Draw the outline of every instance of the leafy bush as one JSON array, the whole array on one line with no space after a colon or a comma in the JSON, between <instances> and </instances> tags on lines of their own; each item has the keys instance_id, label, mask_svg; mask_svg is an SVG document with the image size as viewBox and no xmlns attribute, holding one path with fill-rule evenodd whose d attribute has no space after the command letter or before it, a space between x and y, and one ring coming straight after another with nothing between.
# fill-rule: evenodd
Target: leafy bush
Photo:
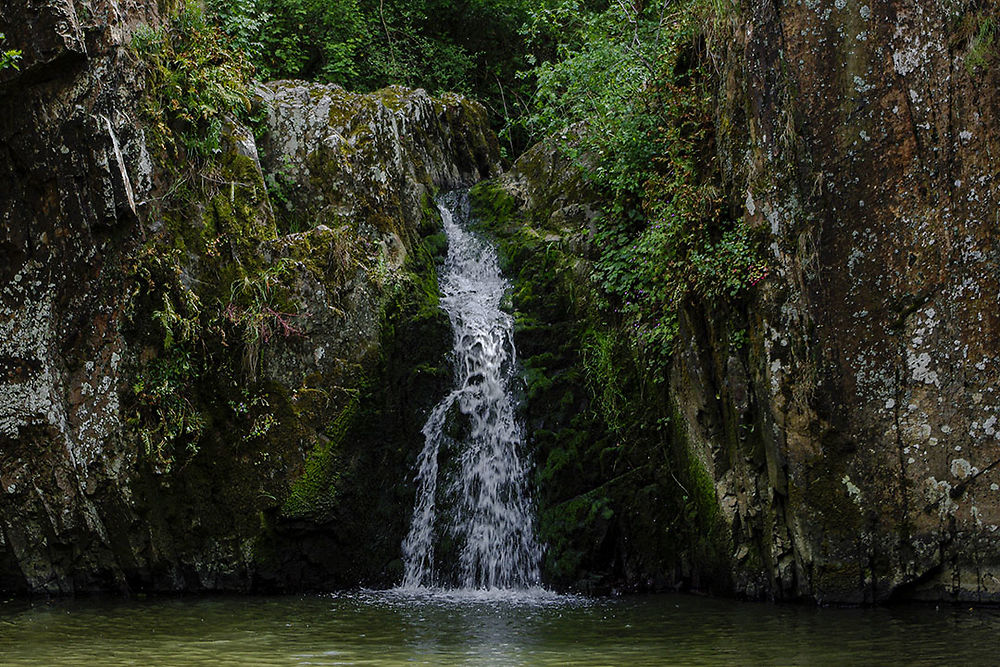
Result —
<instances>
[{"instance_id":1,"label":"leafy bush","mask_svg":"<svg viewBox=\"0 0 1000 667\"><path fill-rule=\"evenodd\" d=\"M21 58L22 54L20 50L2 50L0 53L0 71L8 68L9 67L18 68L17 64ZM7 38L4 33L0 33L0 44Z\"/></svg>"},{"instance_id":2,"label":"leafy bush","mask_svg":"<svg viewBox=\"0 0 1000 667\"><path fill-rule=\"evenodd\" d=\"M305 315L289 297L287 285L293 267L290 261L280 261L268 266L246 266L217 297L204 300L181 280L183 258L180 250L165 250L161 244L151 240L136 253L129 271L137 278L129 318L144 344L144 352L128 399L130 423L136 430L144 454L164 474L196 455L213 419L231 420L243 431L242 442L261 441L276 423L272 407L259 385L258 370L263 348L273 340L303 335L296 322ZM220 400L219 386L242 391L242 400ZM242 364L233 361L238 357L229 351L236 344L242 351ZM217 383L205 382L205 378L215 378Z\"/></svg>"},{"instance_id":3,"label":"leafy bush","mask_svg":"<svg viewBox=\"0 0 1000 667\"><path fill-rule=\"evenodd\" d=\"M425 88L432 92L453 91L472 95L491 108L497 126L526 107L528 85L516 77L517 72L528 67L526 38L521 32L533 3L522 0L308 0L208 0L209 16L230 41L255 64L262 79L296 78L339 84L361 93L394 84Z\"/></svg>"},{"instance_id":4,"label":"leafy bush","mask_svg":"<svg viewBox=\"0 0 1000 667\"><path fill-rule=\"evenodd\" d=\"M262 56L264 46L261 40L273 16L263 9L261 0L207 0L206 5L208 19L227 37L228 47L248 57L256 63Z\"/></svg>"},{"instance_id":5,"label":"leafy bush","mask_svg":"<svg viewBox=\"0 0 1000 667\"><path fill-rule=\"evenodd\" d=\"M141 426L138 431L145 455L166 473L184 452L193 456L198 450L198 441L207 425L205 416L192 399L194 392L193 386L202 370L192 352L182 348L174 348L162 357L154 359L144 365L131 388L134 405L133 426Z\"/></svg>"},{"instance_id":6,"label":"leafy bush","mask_svg":"<svg viewBox=\"0 0 1000 667\"><path fill-rule=\"evenodd\" d=\"M288 302L286 282L292 269L292 262L285 260L280 260L254 274L242 276L232 283L230 301L223 310L224 319L236 327L244 346L244 365L250 377L256 377L257 368L263 346L279 336L286 338L303 335L295 320L302 316L294 304Z\"/></svg>"},{"instance_id":7,"label":"leafy bush","mask_svg":"<svg viewBox=\"0 0 1000 667\"><path fill-rule=\"evenodd\" d=\"M564 34L566 39L556 47L557 59L537 64L532 73L538 83L533 112L525 121L533 134L562 138L563 146L589 178L607 193L605 210L597 233L596 246L602 249L594 277L605 296L604 307L618 314L638 349L650 364L661 365L671 352L676 335L679 309L688 295L697 294L710 300L737 300L766 275L756 232L729 215L724 194L718 190L719 175L714 152L711 77L704 64L703 37L715 10L695 0L666 1L656 5L617 3L603 11L581 12L578 0L564 0L561 4L535 12L530 34Z\"/></svg>"},{"instance_id":8,"label":"leafy bush","mask_svg":"<svg viewBox=\"0 0 1000 667\"><path fill-rule=\"evenodd\" d=\"M240 44L208 20L200 4L194 0L188 0L164 28L141 27L134 33L132 47L146 70L147 92L144 109L151 147L171 158L206 158L219 150L224 120L228 118L250 122L253 108L250 95L254 72L248 52L240 49ZM242 19L232 18L230 25L243 25Z\"/></svg>"}]
</instances>

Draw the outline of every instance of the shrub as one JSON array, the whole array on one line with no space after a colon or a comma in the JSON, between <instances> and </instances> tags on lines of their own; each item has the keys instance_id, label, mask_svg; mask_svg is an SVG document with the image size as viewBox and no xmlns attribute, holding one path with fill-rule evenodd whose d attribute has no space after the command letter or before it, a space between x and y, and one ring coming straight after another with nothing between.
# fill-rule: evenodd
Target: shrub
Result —
<instances>
[{"instance_id":1,"label":"shrub","mask_svg":"<svg viewBox=\"0 0 1000 667\"><path fill-rule=\"evenodd\" d=\"M18 66L17 64L21 58L22 54L20 50L0 50L0 71L12 67L18 70ZM4 33L0 33L0 44L7 38Z\"/></svg>"},{"instance_id":2,"label":"shrub","mask_svg":"<svg viewBox=\"0 0 1000 667\"><path fill-rule=\"evenodd\" d=\"M647 5L618 3L602 11L580 12L578 0L564 0L561 4L536 12L532 32L559 34L558 24L569 37L557 47L557 59L537 64L532 73L537 82L533 113L525 120L533 133L554 136L593 182L607 194L596 240L601 252L593 275L605 298L604 307L618 315L640 353L652 365L662 365L673 349L680 306L694 293L711 301L740 299L766 275L756 232L729 216L715 158L711 76L704 63L703 38L716 9L692 0Z\"/></svg>"},{"instance_id":3,"label":"shrub","mask_svg":"<svg viewBox=\"0 0 1000 667\"><path fill-rule=\"evenodd\" d=\"M229 118L251 123L253 107L250 94L254 72L248 53L239 49L223 30L209 22L200 4L193 0L188 0L163 28L140 27L133 35L132 47L144 67L147 79L147 92L144 109L151 148L168 156L167 164L182 158L205 158L219 151L224 121Z\"/></svg>"}]
</instances>

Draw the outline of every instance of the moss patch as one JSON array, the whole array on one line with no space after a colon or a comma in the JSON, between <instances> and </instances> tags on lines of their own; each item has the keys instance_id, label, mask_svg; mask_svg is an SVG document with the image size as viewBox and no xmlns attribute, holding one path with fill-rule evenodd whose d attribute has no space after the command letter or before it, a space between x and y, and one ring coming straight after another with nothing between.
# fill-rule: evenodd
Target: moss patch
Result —
<instances>
[{"instance_id":1,"label":"moss patch","mask_svg":"<svg viewBox=\"0 0 1000 667\"><path fill-rule=\"evenodd\" d=\"M303 474L294 483L290 493L282 508L282 513L286 518L297 519L315 517L329 511L336 499L343 467L342 452L344 439L352 426L358 412L360 391L355 389L348 392L349 396L348 403L326 429L322 439L313 449L307 457Z\"/></svg>"}]
</instances>

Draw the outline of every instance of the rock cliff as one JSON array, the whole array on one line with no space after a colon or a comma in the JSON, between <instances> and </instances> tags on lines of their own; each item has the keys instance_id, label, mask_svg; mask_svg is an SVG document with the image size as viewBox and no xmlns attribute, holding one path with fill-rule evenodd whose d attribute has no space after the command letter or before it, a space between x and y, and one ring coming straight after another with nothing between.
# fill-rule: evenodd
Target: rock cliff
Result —
<instances>
[{"instance_id":1,"label":"rock cliff","mask_svg":"<svg viewBox=\"0 0 1000 667\"><path fill-rule=\"evenodd\" d=\"M709 31L718 74L715 142L732 208L766 236L769 275L736 310L694 299L682 308L680 343L670 368L643 369L601 335L607 315L591 307L596 295L587 280L595 193L574 192L568 161L542 148L528 152L502 180L477 188L478 214L500 239L519 283L514 298L522 320L520 343L528 348L528 410L545 414L531 423L539 455L543 531L548 530L550 579L567 585L647 587L684 586L766 597L853 603L915 598L993 601L1000 595L998 372L1000 273L997 234L998 71L995 58L975 65L976 28L991 11L974 3L844 1L785 3L756 0L743 3ZM620 385L592 386L588 396L570 390L601 363L619 366ZM646 427L616 435L615 422Z\"/></svg>"},{"instance_id":2,"label":"rock cliff","mask_svg":"<svg viewBox=\"0 0 1000 667\"><path fill-rule=\"evenodd\" d=\"M481 107L457 96L432 98L421 91L395 89L355 96L335 87L279 82L247 94L262 111L255 133L232 118L222 119L218 146L202 158L188 148L168 156L150 140L146 81L133 35L164 35L156 2L33 0L2 3L0 28L24 55L19 69L0 73L0 221L0 590L42 592L284 589L393 581L412 497L408 473L419 448L420 415L449 373L441 366L450 338L447 320L436 307L435 253L441 253L440 220L430 197L436 190L478 180L496 170L497 148Z\"/></svg>"},{"instance_id":3,"label":"rock cliff","mask_svg":"<svg viewBox=\"0 0 1000 667\"><path fill-rule=\"evenodd\" d=\"M991 11L984 3L887 2L746 3L729 46L718 121L720 148L734 192L749 219L768 230L773 277L764 284L749 313L750 343L745 367L731 355L689 349L672 372L675 385L706 371L722 401L708 391L682 393L689 425L716 480L721 504L737 545L757 542L775 594L841 601L878 601L892 596L995 600L1000 591L998 440L998 321L997 168L1000 69L975 65L976 33ZM750 457L745 447L712 447L725 411L738 423L756 405L762 452ZM701 410L717 419L696 423Z\"/></svg>"},{"instance_id":4,"label":"rock cliff","mask_svg":"<svg viewBox=\"0 0 1000 667\"><path fill-rule=\"evenodd\" d=\"M447 384L448 322L438 308L434 263L444 246L432 193L497 175L498 147L479 104L395 87L363 96L335 87L283 81L241 91L252 110L212 118L212 140L166 149L161 133L191 128L150 119L150 68L135 43L171 34L160 11L174 3L148 0L0 0L0 30L24 58L0 74L0 588L20 592L279 590L391 583L400 577L399 548L413 502L410 478L423 415ZM590 279L600 198L563 155L543 145L527 151L508 174L473 189L474 211L497 240L513 280L527 422L538 461L539 521L549 583L588 590L684 587L762 597L856 603L898 599L1000 601L1000 253L997 239L1000 63L977 42L978 25L996 15L989 2L924 0L744 0L702 37L717 76L714 142L730 207L766 238L767 277L739 304L688 300L681 310L679 344L668 367L644 367L624 347Z\"/></svg>"}]
</instances>

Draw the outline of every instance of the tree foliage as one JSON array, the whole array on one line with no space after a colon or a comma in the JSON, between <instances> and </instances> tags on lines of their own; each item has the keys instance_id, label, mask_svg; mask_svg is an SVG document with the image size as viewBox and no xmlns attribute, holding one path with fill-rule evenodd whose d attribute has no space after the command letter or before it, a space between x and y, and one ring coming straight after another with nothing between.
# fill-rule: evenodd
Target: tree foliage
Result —
<instances>
[{"instance_id":1,"label":"tree foliage","mask_svg":"<svg viewBox=\"0 0 1000 667\"><path fill-rule=\"evenodd\" d=\"M528 67L526 37L521 33L534 4L526 0L208 0L208 9L231 40L255 62L261 79L296 78L339 84L354 91L369 91L393 84L427 88L431 92L454 91L474 96L490 108L498 125L524 107L529 89L515 74Z\"/></svg>"},{"instance_id":2,"label":"tree foliage","mask_svg":"<svg viewBox=\"0 0 1000 667\"><path fill-rule=\"evenodd\" d=\"M188 153L211 152L223 115L247 115L247 101L239 97L253 74L262 79L292 77L337 83L359 91L397 84L468 93L491 107L498 127L504 126L511 157L531 141L553 136L607 196L596 239L601 252L593 275L608 311L616 315L650 363L660 363L672 352L681 304L692 295L719 302L743 298L768 272L760 257L757 234L728 210L715 157L712 106L715 82L705 50L705 37L724 10L724 0L544 0L532 4L524 0L208 0L204 14L195 0L188 0L167 31L138 37L158 75L151 116L185 140Z\"/></svg>"}]
</instances>

